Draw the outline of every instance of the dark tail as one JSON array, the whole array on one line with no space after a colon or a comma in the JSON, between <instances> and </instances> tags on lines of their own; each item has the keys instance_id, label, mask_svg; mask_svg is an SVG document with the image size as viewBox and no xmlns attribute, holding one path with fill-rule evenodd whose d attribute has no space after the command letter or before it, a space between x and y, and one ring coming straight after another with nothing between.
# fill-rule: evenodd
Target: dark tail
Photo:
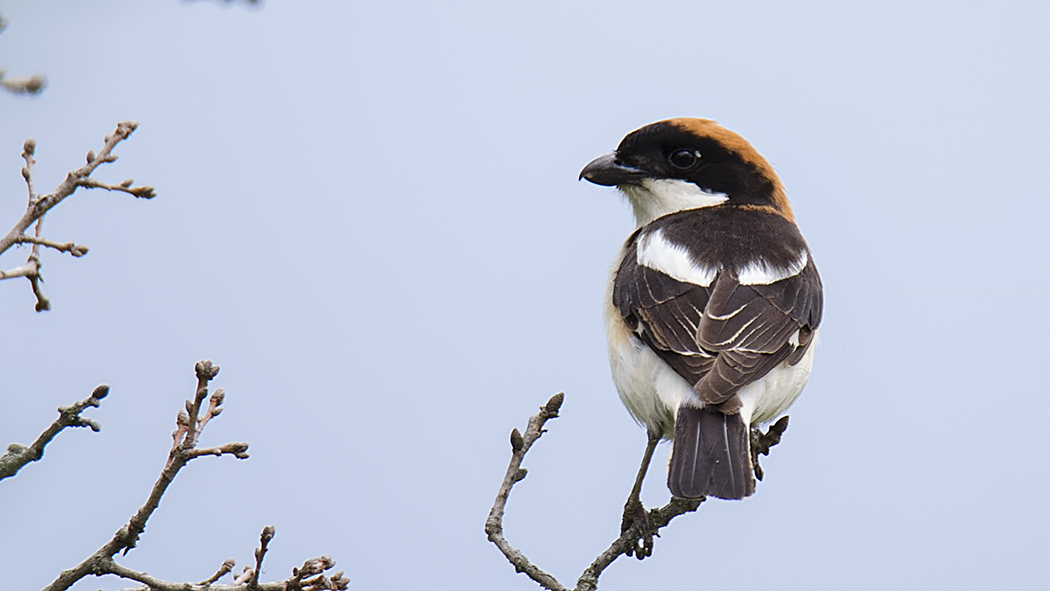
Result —
<instances>
[{"instance_id":1,"label":"dark tail","mask_svg":"<svg viewBox=\"0 0 1050 591\"><path fill-rule=\"evenodd\" d=\"M681 407L677 413L674 442L669 470L668 485L674 497L691 498L710 496L725 499L741 499L753 494L755 486L750 449L750 434L739 413L728 415L717 409Z\"/></svg>"}]
</instances>

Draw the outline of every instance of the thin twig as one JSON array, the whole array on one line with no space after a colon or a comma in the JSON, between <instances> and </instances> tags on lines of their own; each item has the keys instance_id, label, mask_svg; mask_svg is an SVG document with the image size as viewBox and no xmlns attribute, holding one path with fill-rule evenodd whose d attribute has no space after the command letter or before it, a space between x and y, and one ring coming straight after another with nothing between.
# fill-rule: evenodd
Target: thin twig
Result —
<instances>
[{"instance_id":1,"label":"thin twig","mask_svg":"<svg viewBox=\"0 0 1050 591\"><path fill-rule=\"evenodd\" d=\"M489 540L495 544L519 573L523 573L543 587L551 591L570 591L554 577L533 563L520 551L509 544L503 534L502 521L510 491L516 483L524 478L528 472L520 465L534 442L545 432L544 425L549 419L556 418L563 400L563 394L558 393L530 419L524 436L515 428L511 434L512 457L505 476L486 522L485 530ZM635 546L640 536L636 523L625 531L582 572L574 591L595 591L601 573L620 556L627 555ZM696 510L705 499L689 499L673 498L664 507L648 510L648 516L651 532L656 534L676 517Z\"/></svg>"},{"instance_id":2,"label":"thin twig","mask_svg":"<svg viewBox=\"0 0 1050 591\"><path fill-rule=\"evenodd\" d=\"M275 534L275 529L272 525L268 525L263 530L260 536L260 547L255 551L256 565L252 576L247 585L248 591L254 591L258 588L260 575L262 570L262 564L268 549L269 542L272 540Z\"/></svg>"},{"instance_id":3,"label":"thin twig","mask_svg":"<svg viewBox=\"0 0 1050 591\"><path fill-rule=\"evenodd\" d=\"M577 582L576 591L592 591L597 588L598 579L604 570L621 555L626 555L635 543L640 533L631 528L614 541L583 573ZM705 499L685 499L673 497L663 508L651 509L648 513L651 527L654 534L666 526L676 517L696 510Z\"/></svg>"},{"instance_id":4,"label":"thin twig","mask_svg":"<svg viewBox=\"0 0 1050 591\"><path fill-rule=\"evenodd\" d=\"M36 94L42 91L46 84L46 78L41 75L36 75L21 79L9 79L5 78L5 71L0 68L0 86L13 93L18 94ZM0 33L7 27L7 21L0 15Z\"/></svg>"},{"instance_id":5,"label":"thin twig","mask_svg":"<svg viewBox=\"0 0 1050 591\"><path fill-rule=\"evenodd\" d=\"M48 82L43 76L32 76L19 80L4 79L4 70L0 67L0 85L9 91L18 94L35 94L41 91ZM7 23L1 15L0 18L0 33L7 27Z\"/></svg>"},{"instance_id":6,"label":"thin twig","mask_svg":"<svg viewBox=\"0 0 1050 591\"><path fill-rule=\"evenodd\" d=\"M37 299L36 311L50 310L50 303L41 291L42 280L39 247L44 246L67 252L79 258L89 251L86 246L48 240L42 234L42 225L44 217L50 210L74 193L78 187L103 189L128 193L137 197L150 199L155 196L154 188L147 186L134 186L131 179L115 185L93 179L89 177L101 164L114 162L117 158L112 152L116 145L128 138L137 127L136 122L122 122L113 134L106 136L103 148L97 153L89 150L84 166L68 173L64 181L50 194L40 195L35 191L34 172L36 141L31 138L24 141L22 157L25 161L22 171L29 195L26 211L7 234L0 239L0 256L17 244L32 244L32 250L25 265L0 273L0 280L18 277L27 278ZM35 222L36 226L34 234L30 236L26 232Z\"/></svg>"},{"instance_id":7,"label":"thin twig","mask_svg":"<svg viewBox=\"0 0 1050 591\"><path fill-rule=\"evenodd\" d=\"M92 151L88 153L86 163L81 167L68 173L65 179L52 193L40 196L33 193L26 211L6 236L0 238L0 254L6 252L29 227L35 221L74 193L77 188L94 181L87 180L101 164L113 162L118 158L110 153L120 142L128 138L138 126L137 122L126 121L119 124L113 134L106 136L104 146L97 154ZM24 144L23 156L32 159L35 151L35 140L29 139ZM22 169L28 183L32 183L32 169L27 162L27 166ZM143 198L151 198L155 196L150 187L142 187Z\"/></svg>"},{"instance_id":8,"label":"thin twig","mask_svg":"<svg viewBox=\"0 0 1050 591\"><path fill-rule=\"evenodd\" d=\"M282 581L259 583L253 589L257 591L322 591L331 590L344 591L348 589L349 581L341 571L328 576L321 573L334 567L335 563L330 557L323 556L308 560L299 568L293 568L293 575ZM125 591L248 591L247 581L253 571L250 567L231 584L220 584L205 582L197 584L181 583L165 581L141 572L133 570L110 560L107 564L104 560L102 566L109 571L101 574L112 574L144 584Z\"/></svg>"},{"instance_id":9,"label":"thin twig","mask_svg":"<svg viewBox=\"0 0 1050 591\"><path fill-rule=\"evenodd\" d=\"M113 557L122 550L125 554L136 546L140 535L144 532L147 522L158 506L163 495L180 470L192 459L205 455L232 455L238 458L247 458L248 443L229 443L219 447L197 450L191 442L188 446L185 442L170 452L168 461L154 485L146 502L132 517L110 540L97 551L74 568L62 572L59 576L45 591L61 591L67 589L80 579L90 574L117 574L112 571L115 564ZM206 391L207 382L218 373L218 367L206 361L197 363L198 393L202 387L200 381L203 376L207 376L203 381L203 387Z\"/></svg>"},{"instance_id":10,"label":"thin twig","mask_svg":"<svg viewBox=\"0 0 1050 591\"><path fill-rule=\"evenodd\" d=\"M146 186L132 187L133 179L128 179L117 185L106 183L89 178L85 178L79 183L81 187L103 189L109 191L123 192L139 198L144 198L148 199L153 197L154 188Z\"/></svg>"},{"instance_id":11,"label":"thin twig","mask_svg":"<svg viewBox=\"0 0 1050 591\"><path fill-rule=\"evenodd\" d=\"M6 453L0 457L0 480L13 476L28 463L39 460L43 457L45 448L60 432L69 427L87 427L96 432L100 431L101 427L96 421L80 416L80 413L89 407L100 407L100 401L108 395L109 387L103 384L95 388L91 396L68 407L61 407L57 410L61 415L28 447L13 443L9 445Z\"/></svg>"},{"instance_id":12,"label":"thin twig","mask_svg":"<svg viewBox=\"0 0 1050 591\"><path fill-rule=\"evenodd\" d=\"M533 444L545 432L543 428L547 421L558 417L558 412L564 399L564 393L557 393L538 412L530 418L524 436L515 428L511 433L512 456L507 470L485 524L485 530L489 540L495 544L516 569L550 591L568 591L565 587L554 577L527 559L523 553L511 545L504 537L502 521L509 495L514 485L526 477L528 471L521 467L522 460Z\"/></svg>"},{"instance_id":13,"label":"thin twig","mask_svg":"<svg viewBox=\"0 0 1050 591\"><path fill-rule=\"evenodd\" d=\"M87 246L76 244L72 242L62 243L55 242L50 240L33 236L22 235L16 238L16 243L26 243L44 246L62 252L68 252L74 257L81 257L88 253L89 250Z\"/></svg>"},{"instance_id":14,"label":"thin twig","mask_svg":"<svg viewBox=\"0 0 1050 591\"><path fill-rule=\"evenodd\" d=\"M12 79L4 77L4 71L0 69L0 84L7 90L16 94L37 94L43 90L47 82L45 77L41 75L35 75L25 78Z\"/></svg>"},{"instance_id":15,"label":"thin twig","mask_svg":"<svg viewBox=\"0 0 1050 591\"><path fill-rule=\"evenodd\" d=\"M197 389L193 401L187 401L186 409L189 414L186 435L182 445L183 448L191 448L196 445L200 431L207 422L207 418L202 423L199 417L201 403L208 394L208 384L220 372L220 367L214 365L209 361L200 361L195 366L195 372L198 379Z\"/></svg>"},{"instance_id":16,"label":"thin twig","mask_svg":"<svg viewBox=\"0 0 1050 591\"><path fill-rule=\"evenodd\" d=\"M230 573L236 564L235 560L231 558L227 558L222 564L215 574L205 580L197 584L200 586L206 586L214 583L227 574Z\"/></svg>"},{"instance_id":17,"label":"thin twig","mask_svg":"<svg viewBox=\"0 0 1050 591\"><path fill-rule=\"evenodd\" d=\"M195 369L198 380L193 399L186 401L186 409L178 413L178 426L174 435L175 444L169 454L168 460L147 501L123 527L101 548L74 568L64 571L44 591L63 591L87 576L114 575L143 584L136 591L303 591L347 590L349 581L341 570L329 576L324 573L334 568L335 562L328 555L306 560L301 567L292 569L292 576L282 581L265 583L258 582L264 557L275 530L271 525L264 528L260 538L260 547L255 551L256 564L254 569L249 567L230 584L216 584L217 579L231 572L236 563L228 558L213 576L199 583L168 582L119 564L114 558L119 551L125 553L134 548L150 517L157 508L161 498L182 467L195 458L207 455L230 455L242 459L247 458L248 444L235 442L209 448L197 448L196 443L208 422L221 413L224 394L220 388L212 395L204 416L199 416L201 403L207 394L209 382L219 373L219 367L206 360L196 363Z\"/></svg>"}]
</instances>

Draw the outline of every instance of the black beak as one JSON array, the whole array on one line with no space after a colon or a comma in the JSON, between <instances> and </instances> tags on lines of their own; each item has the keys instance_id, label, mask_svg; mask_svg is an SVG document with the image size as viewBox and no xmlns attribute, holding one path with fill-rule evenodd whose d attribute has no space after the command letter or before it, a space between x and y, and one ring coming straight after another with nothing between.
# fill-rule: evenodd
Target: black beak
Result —
<instances>
[{"instance_id":1,"label":"black beak","mask_svg":"<svg viewBox=\"0 0 1050 591\"><path fill-rule=\"evenodd\" d=\"M578 179L585 179L598 185L611 186L625 184L636 184L644 175L643 171L618 163L616 153L609 153L593 160L583 168Z\"/></svg>"}]
</instances>

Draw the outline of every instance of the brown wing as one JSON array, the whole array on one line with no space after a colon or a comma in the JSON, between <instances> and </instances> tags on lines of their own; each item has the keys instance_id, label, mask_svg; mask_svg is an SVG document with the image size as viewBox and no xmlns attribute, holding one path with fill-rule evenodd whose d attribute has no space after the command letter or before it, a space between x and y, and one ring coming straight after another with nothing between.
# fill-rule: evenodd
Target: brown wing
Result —
<instances>
[{"instance_id":1,"label":"brown wing","mask_svg":"<svg viewBox=\"0 0 1050 591\"><path fill-rule=\"evenodd\" d=\"M813 333L819 323L822 309L822 293L819 275L810 259L800 273L768 285L741 285L734 272L720 269L709 287L678 280L660 271L637 263L637 235L629 242L615 280L613 302L629 327L681 376L691 383L702 401L709 404L725 403L742 387L761 378L783 361L797 362L811 345Z\"/></svg>"},{"instance_id":2,"label":"brown wing","mask_svg":"<svg viewBox=\"0 0 1050 591\"><path fill-rule=\"evenodd\" d=\"M819 323L822 305L822 293L819 275L811 260L800 273L768 285L741 285L731 273L720 272L712 287L711 294L697 333L699 346L718 353L710 371L693 387L702 401L713 404L725 402L742 387L761 378L782 362L797 363L812 343L813 334Z\"/></svg>"}]
</instances>

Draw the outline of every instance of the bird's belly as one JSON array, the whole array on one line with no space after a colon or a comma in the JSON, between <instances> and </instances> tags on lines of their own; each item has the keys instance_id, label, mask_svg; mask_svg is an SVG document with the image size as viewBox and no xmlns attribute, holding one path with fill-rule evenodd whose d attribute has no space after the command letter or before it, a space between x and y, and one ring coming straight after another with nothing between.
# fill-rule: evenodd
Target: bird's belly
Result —
<instances>
[{"instance_id":1,"label":"bird's belly","mask_svg":"<svg viewBox=\"0 0 1050 591\"><path fill-rule=\"evenodd\" d=\"M644 343L631 333L617 315L610 317L608 332L610 360L612 376L622 402L634 418L647 427L649 432L669 439L673 438L675 418L678 408L683 401L695 396L691 385L662 360Z\"/></svg>"}]
</instances>

